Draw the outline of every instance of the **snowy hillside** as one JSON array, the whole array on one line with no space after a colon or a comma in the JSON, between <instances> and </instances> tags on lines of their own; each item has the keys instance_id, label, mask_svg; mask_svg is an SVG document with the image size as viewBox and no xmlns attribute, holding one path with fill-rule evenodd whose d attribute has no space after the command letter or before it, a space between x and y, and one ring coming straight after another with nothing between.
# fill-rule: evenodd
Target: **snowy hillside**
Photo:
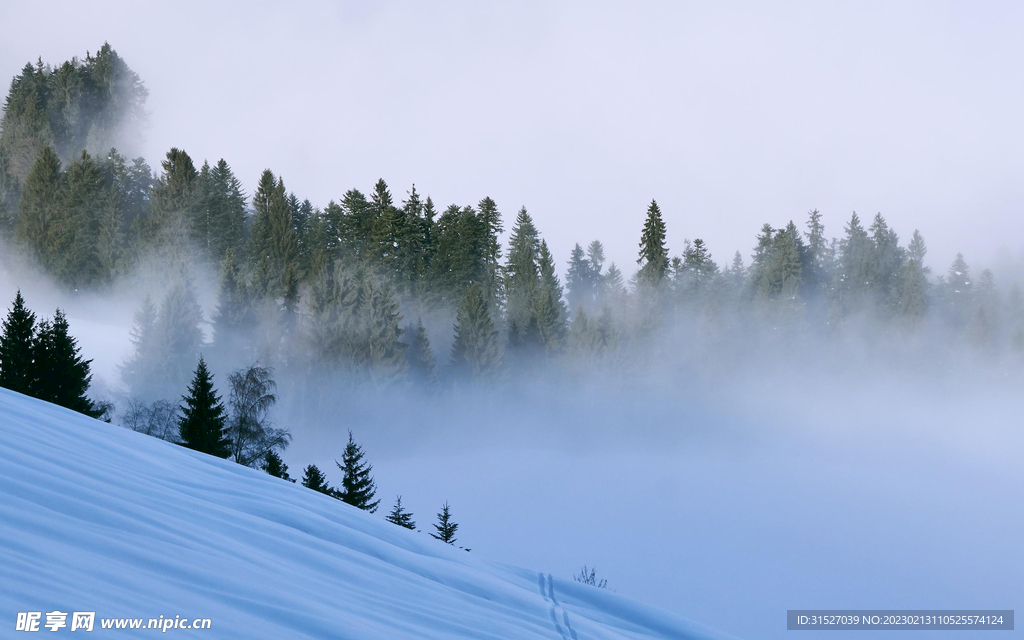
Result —
<instances>
[{"instance_id":1,"label":"snowy hillside","mask_svg":"<svg viewBox=\"0 0 1024 640\"><path fill-rule=\"evenodd\" d=\"M154 631L101 631L101 618L210 618L212 630L198 632L209 638L545 638L554 639L722 637L713 632L612 593L539 572L502 565L484 559L500 550L466 552L444 545L423 533L407 531L320 494L259 472L191 451L0 389L0 630L13 631L18 612L53 611L96 611L96 637L152 636Z\"/></svg>"}]
</instances>

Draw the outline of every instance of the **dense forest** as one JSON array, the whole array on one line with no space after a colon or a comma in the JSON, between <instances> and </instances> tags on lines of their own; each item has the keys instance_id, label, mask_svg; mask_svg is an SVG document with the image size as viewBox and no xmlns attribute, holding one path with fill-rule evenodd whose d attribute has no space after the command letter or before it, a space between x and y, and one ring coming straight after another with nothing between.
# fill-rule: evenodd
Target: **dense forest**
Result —
<instances>
[{"instance_id":1,"label":"dense forest","mask_svg":"<svg viewBox=\"0 0 1024 640\"><path fill-rule=\"evenodd\" d=\"M346 385L403 385L437 392L478 381L515 382L542 370L582 376L585 372L635 372L674 355L656 347L667 337L680 340L678 353L693 353L707 344L738 344L785 349L811 335L836 341L865 327L891 336L925 338L925 348L957 346L1009 358L1024 349L1024 301L1016 284L999 289L991 270L975 274L961 255L947 268L931 270L923 235L916 230L903 242L881 214L862 219L854 212L830 238L820 211L810 210L801 226L791 221L766 222L755 235L749 256L738 252L720 263L699 237L674 250L666 245L666 223L656 200L647 204L635 268L607 262L601 241L588 239L557 260L526 207L509 216L488 196L470 204L439 205L412 186L399 198L382 178L366 192L351 187L337 200L318 206L288 190L282 176L266 169L249 195L225 159L200 164L183 149L171 148L155 172L143 158L130 159L112 146L138 136L146 117L144 84L108 44L95 53L60 65L30 64L11 82L0 130L0 232L6 245L5 260L38 268L67 290L105 292L144 272L162 274L163 285L150 291L134 318L134 355L122 368L130 399L150 403L178 398L202 353L218 372L257 362L275 369L282 380L341 373ZM219 273L216 306L203 313L196 282L205 273ZM324 402L323 391L302 384L305 401Z\"/></svg>"}]
</instances>

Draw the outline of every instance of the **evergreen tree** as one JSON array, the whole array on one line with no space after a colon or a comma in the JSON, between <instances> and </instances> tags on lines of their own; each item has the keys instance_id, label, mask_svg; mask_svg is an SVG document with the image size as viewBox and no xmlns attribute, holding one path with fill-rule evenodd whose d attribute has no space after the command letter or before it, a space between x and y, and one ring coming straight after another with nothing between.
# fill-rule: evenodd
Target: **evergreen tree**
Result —
<instances>
[{"instance_id":1,"label":"evergreen tree","mask_svg":"<svg viewBox=\"0 0 1024 640\"><path fill-rule=\"evenodd\" d=\"M372 250L372 241L376 219L375 212L390 204L390 194L387 190L387 186L380 179L374 196L375 200L374 207L359 190L352 189L345 193L340 206L337 211L338 215L336 224L340 234L343 254L357 257L363 259L368 258Z\"/></svg>"},{"instance_id":2,"label":"evergreen tree","mask_svg":"<svg viewBox=\"0 0 1024 640\"><path fill-rule=\"evenodd\" d=\"M605 291L605 284L603 272L603 268L605 260L605 255L603 245L599 240L594 240L588 245L587 252L587 258L590 264L591 270L591 279L594 289L594 294L599 304L603 304L603 299Z\"/></svg>"},{"instance_id":3,"label":"evergreen tree","mask_svg":"<svg viewBox=\"0 0 1024 640\"><path fill-rule=\"evenodd\" d=\"M252 347L250 336L256 325L255 310L249 286L242 275L236 262L234 249L228 248L221 266L221 276L218 297L218 307L213 319L215 343L220 351L236 355L240 352L249 360L255 359L256 355Z\"/></svg>"},{"instance_id":4,"label":"evergreen tree","mask_svg":"<svg viewBox=\"0 0 1024 640\"><path fill-rule=\"evenodd\" d=\"M816 208L808 213L807 232L806 263L803 270L803 277L809 289L820 293L824 291L827 284L827 274L826 259L828 248L828 241L825 236L825 229L822 220L822 215Z\"/></svg>"},{"instance_id":5,"label":"evergreen tree","mask_svg":"<svg viewBox=\"0 0 1024 640\"><path fill-rule=\"evenodd\" d=\"M442 511L437 514L438 521L434 526L436 532L429 534L433 537L445 543L454 545L456 541L455 534L459 525L452 520L449 505L446 501L442 507Z\"/></svg>"},{"instance_id":6,"label":"evergreen tree","mask_svg":"<svg viewBox=\"0 0 1024 640\"><path fill-rule=\"evenodd\" d=\"M870 228L871 245L869 263L869 282L874 291L876 299L880 304L886 304L898 295L897 288L899 283L906 252L898 245L898 236L887 224L882 215L877 213Z\"/></svg>"},{"instance_id":7,"label":"evergreen tree","mask_svg":"<svg viewBox=\"0 0 1024 640\"><path fill-rule=\"evenodd\" d=\"M147 222L146 238L153 242L169 242L180 243L182 239L190 236L190 224L196 218L198 173L191 158L184 150L172 148L161 163L164 173L156 182L151 191L151 207L154 215Z\"/></svg>"},{"instance_id":8,"label":"evergreen tree","mask_svg":"<svg viewBox=\"0 0 1024 640\"><path fill-rule=\"evenodd\" d=\"M36 316L26 305L19 289L16 295L13 304L2 324L2 333L0 333L0 386L22 394L31 395L35 386L34 345L36 330Z\"/></svg>"},{"instance_id":9,"label":"evergreen tree","mask_svg":"<svg viewBox=\"0 0 1024 640\"><path fill-rule=\"evenodd\" d=\"M288 471L288 465L284 463L279 454L274 449L266 452L261 466L262 470L266 471L269 475L292 482L296 481L290 477Z\"/></svg>"},{"instance_id":10,"label":"evergreen tree","mask_svg":"<svg viewBox=\"0 0 1024 640\"><path fill-rule=\"evenodd\" d=\"M951 321L957 326L965 326L974 309L974 297L973 284L970 273L970 269L962 254L958 253L948 271L942 291L946 309Z\"/></svg>"},{"instance_id":11,"label":"evergreen tree","mask_svg":"<svg viewBox=\"0 0 1024 640\"><path fill-rule=\"evenodd\" d=\"M416 525L413 519L413 514L407 511L402 507L401 496L399 495L392 510L385 519L393 524L415 531Z\"/></svg>"},{"instance_id":12,"label":"evergreen tree","mask_svg":"<svg viewBox=\"0 0 1024 640\"><path fill-rule=\"evenodd\" d=\"M924 258L927 253L927 249L923 237L918 230L915 229L911 240L907 248L907 255L909 259L914 260L925 276L930 273L930 269L924 265Z\"/></svg>"},{"instance_id":13,"label":"evergreen tree","mask_svg":"<svg viewBox=\"0 0 1024 640\"><path fill-rule=\"evenodd\" d=\"M411 338L409 345L405 352L406 359L408 363L409 378L415 382L431 384L436 381L436 367L428 336L421 318L415 326L410 323L405 330L405 334Z\"/></svg>"},{"instance_id":14,"label":"evergreen tree","mask_svg":"<svg viewBox=\"0 0 1024 640\"><path fill-rule=\"evenodd\" d=\"M337 497L337 491L329 486L326 477L320 469L316 465L312 464L305 467L301 482L302 486L333 497Z\"/></svg>"},{"instance_id":15,"label":"evergreen tree","mask_svg":"<svg viewBox=\"0 0 1024 640\"><path fill-rule=\"evenodd\" d=\"M84 150L79 159L68 166L64 179L63 201L51 219L51 237L56 236L49 250L53 253L51 262L53 273L60 281L76 288L93 284L101 279L100 243L103 212L108 208L110 195L104 188L105 175L102 169ZM106 225L115 229L117 225Z\"/></svg>"},{"instance_id":16,"label":"evergreen tree","mask_svg":"<svg viewBox=\"0 0 1024 640\"><path fill-rule=\"evenodd\" d=\"M184 403L179 420L179 430L182 444L188 448L222 458L227 458L230 454L230 443L225 434L226 415L224 406L213 385L213 377L201 355L192 382L189 386L187 395L182 396Z\"/></svg>"},{"instance_id":17,"label":"evergreen tree","mask_svg":"<svg viewBox=\"0 0 1024 640\"><path fill-rule=\"evenodd\" d=\"M141 357L148 359L148 365L141 369L150 377L126 380L135 396L156 399L172 396L175 389L186 383L190 375L191 363L199 356L204 344L200 325L203 320L202 311L197 299L193 283L187 275L182 274L163 299L153 327L152 352Z\"/></svg>"},{"instance_id":18,"label":"evergreen tree","mask_svg":"<svg viewBox=\"0 0 1024 640\"><path fill-rule=\"evenodd\" d=\"M528 342L522 338L533 321L533 309L534 301L540 286L540 279L538 262L540 249L539 233L525 207L520 209L512 229L509 241L509 250L503 276L503 293L510 346L516 347Z\"/></svg>"},{"instance_id":19,"label":"evergreen tree","mask_svg":"<svg viewBox=\"0 0 1024 640\"><path fill-rule=\"evenodd\" d=\"M59 158L51 147L44 146L23 185L18 217L15 229L15 238L29 249L30 254L48 271L56 269L60 248L67 248L66 238L70 231L65 221L60 220L63 204L63 180Z\"/></svg>"},{"instance_id":20,"label":"evergreen tree","mask_svg":"<svg viewBox=\"0 0 1024 640\"><path fill-rule=\"evenodd\" d=\"M593 271L593 267L581 246L577 242L571 253L566 276L566 286L567 290L566 297L570 309L588 308L595 303L596 295L596 284Z\"/></svg>"},{"instance_id":21,"label":"evergreen tree","mask_svg":"<svg viewBox=\"0 0 1024 640\"><path fill-rule=\"evenodd\" d=\"M691 296L704 293L710 288L712 283L718 274L718 268L703 240L698 238L686 246L676 279L676 284L677 293L686 296Z\"/></svg>"},{"instance_id":22,"label":"evergreen tree","mask_svg":"<svg viewBox=\"0 0 1024 640\"><path fill-rule=\"evenodd\" d=\"M841 297L846 301L848 308L854 308L861 303L861 297L869 288L871 284L871 255L872 249L871 240L861 224L858 216L854 211L848 224L845 228L846 235L840 247L839 265L840 271L837 285Z\"/></svg>"},{"instance_id":23,"label":"evergreen tree","mask_svg":"<svg viewBox=\"0 0 1024 640\"><path fill-rule=\"evenodd\" d=\"M500 286L500 275L501 247L498 237L504 230L501 215L494 200L489 197L485 197L477 204L477 215L480 222L482 236L479 241L483 248L484 278L485 294L488 300L494 300L498 294Z\"/></svg>"},{"instance_id":24,"label":"evergreen tree","mask_svg":"<svg viewBox=\"0 0 1024 640\"><path fill-rule=\"evenodd\" d=\"M134 324L129 336L133 347L133 356L121 367L121 376L124 381L129 383L133 391L137 393L141 388L139 381L149 381L155 378L154 371L156 363L157 342L156 333L157 309L148 293L134 316Z\"/></svg>"},{"instance_id":25,"label":"evergreen tree","mask_svg":"<svg viewBox=\"0 0 1024 640\"><path fill-rule=\"evenodd\" d=\"M924 271L919 265L915 258L909 258L903 269L900 287L898 311L905 317L914 320L920 319L925 313L927 309L927 281Z\"/></svg>"},{"instance_id":26,"label":"evergreen tree","mask_svg":"<svg viewBox=\"0 0 1024 640\"><path fill-rule=\"evenodd\" d=\"M227 162L221 158L209 172L209 181L204 194L203 210L206 216L204 242L209 258L220 261L230 249L237 255L242 249L244 238L245 198L240 181L236 178Z\"/></svg>"},{"instance_id":27,"label":"evergreen tree","mask_svg":"<svg viewBox=\"0 0 1024 640\"><path fill-rule=\"evenodd\" d=\"M639 258L636 262L641 265L638 280L649 285L657 285L663 280L668 271L669 264L668 251L666 247L666 229L660 209L655 200L652 200L647 212L647 216L639 246Z\"/></svg>"},{"instance_id":28,"label":"evergreen tree","mask_svg":"<svg viewBox=\"0 0 1024 640\"><path fill-rule=\"evenodd\" d=\"M484 286L484 298L490 303L493 299L488 297L490 286L488 278L486 225L471 206L461 208L451 204L439 218L434 228L435 249L430 264L430 286L438 304L444 307L454 306L470 285L475 283Z\"/></svg>"},{"instance_id":29,"label":"evergreen tree","mask_svg":"<svg viewBox=\"0 0 1024 640\"><path fill-rule=\"evenodd\" d=\"M405 354L406 346L401 340L402 331L400 324L402 318L398 310L398 304L389 285L368 277L363 282L364 293L361 298L366 312L362 322L362 340L365 350L365 360L371 377L374 381L383 382L395 380L406 373L408 366Z\"/></svg>"},{"instance_id":30,"label":"evergreen tree","mask_svg":"<svg viewBox=\"0 0 1024 640\"><path fill-rule=\"evenodd\" d=\"M361 446L354 442L353 435L349 430L349 438L344 452L342 462L336 464L344 473L339 497L346 503L370 512L375 512L379 505L380 500L373 500L376 492L376 487L372 474L372 465L364 460L364 453Z\"/></svg>"},{"instance_id":31,"label":"evergreen tree","mask_svg":"<svg viewBox=\"0 0 1024 640\"><path fill-rule=\"evenodd\" d=\"M41 323L33 344L34 374L33 396L94 418L100 418L105 412L105 408L94 404L86 395L92 377L90 371L91 360L82 359L76 338L70 335L69 327L65 314L58 308L52 321L45 321Z\"/></svg>"},{"instance_id":32,"label":"evergreen tree","mask_svg":"<svg viewBox=\"0 0 1024 640\"><path fill-rule=\"evenodd\" d=\"M543 346L548 353L553 353L559 350L565 341L567 313L562 297L563 290L555 270L554 261L545 241L541 240L539 258L540 282L540 288L534 302L534 316Z\"/></svg>"},{"instance_id":33,"label":"evergreen tree","mask_svg":"<svg viewBox=\"0 0 1024 640\"><path fill-rule=\"evenodd\" d=\"M491 319L487 301L480 286L475 284L468 288L460 304L454 329L455 337L451 354L452 368L456 374L476 378L493 373L501 365L501 352L498 340L498 334Z\"/></svg>"}]
</instances>

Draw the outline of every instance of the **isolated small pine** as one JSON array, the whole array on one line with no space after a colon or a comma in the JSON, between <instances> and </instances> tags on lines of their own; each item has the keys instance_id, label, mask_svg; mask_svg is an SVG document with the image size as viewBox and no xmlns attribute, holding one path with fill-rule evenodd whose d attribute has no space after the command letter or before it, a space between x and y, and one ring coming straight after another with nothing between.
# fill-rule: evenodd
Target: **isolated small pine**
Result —
<instances>
[{"instance_id":1,"label":"isolated small pine","mask_svg":"<svg viewBox=\"0 0 1024 640\"><path fill-rule=\"evenodd\" d=\"M393 509L385 519L389 522L408 529L413 530L417 527L412 518L413 514L402 507L401 496L397 496L395 505Z\"/></svg>"},{"instance_id":2,"label":"isolated small pine","mask_svg":"<svg viewBox=\"0 0 1024 640\"><path fill-rule=\"evenodd\" d=\"M305 468L301 482L302 486L333 497L337 497L335 490L329 486L326 477L318 467L314 464L310 464Z\"/></svg>"},{"instance_id":3,"label":"isolated small pine","mask_svg":"<svg viewBox=\"0 0 1024 640\"><path fill-rule=\"evenodd\" d=\"M373 501L376 490L375 482L371 474L372 465L364 461L364 454L361 446L355 443L351 431L349 431L349 438L341 463L336 462L337 466L344 472L340 497L346 503L370 512L375 512L379 505L379 500Z\"/></svg>"},{"instance_id":4,"label":"isolated small pine","mask_svg":"<svg viewBox=\"0 0 1024 640\"><path fill-rule=\"evenodd\" d=\"M272 476L294 482L296 481L288 474L288 466L275 451L271 450L266 452L261 468Z\"/></svg>"},{"instance_id":5,"label":"isolated small pine","mask_svg":"<svg viewBox=\"0 0 1024 640\"><path fill-rule=\"evenodd\" d=\"M2 333L0 333L0 386L24 394L30 394L34 383L33 346L36 328L34 313L27 308L19 289L16 295L13 305L2 324Z\"/></svg>"},{"instance_id":6,"label":"isolated small pine","mask_svg":"<svg viewBox=\"0 0 1024 640\"><path fill-rule=\"evenodd\" d=\"M181 410L182 414L179 420L179 427L182 444L188 448L226 459L230 454L230 444L224 432L226 417L224 405L213 386L213 376L209 371L204 360L201 356L187 395L182 397L185 403Z\"/></svg>"},{"instance_id":7,"label":"isolated small pine","mask_svg":"<svg viewBox=\"0 0 1024 640\"><path fill-rule=\"evenodd\" d=\"M450 505L446 501L442 507L442 511L437 514L438 522L434 525L436 532L429 535L448 544L454 544L456 540L455 535L459 525L451 520Z\"/></svg>"}]
</instances>

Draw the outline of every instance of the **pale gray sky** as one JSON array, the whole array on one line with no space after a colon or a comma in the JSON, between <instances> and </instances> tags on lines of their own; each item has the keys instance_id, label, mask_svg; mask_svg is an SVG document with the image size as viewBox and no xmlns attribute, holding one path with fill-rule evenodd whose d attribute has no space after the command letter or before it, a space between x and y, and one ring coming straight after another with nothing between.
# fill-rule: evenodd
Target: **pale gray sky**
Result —
<instances>
[{"instance_id":1,"label":"pale gray sky","mask_svg":"<svg viewBox=\"0 0 1024 640\"><path fill-rule=\"evenodd\" d=\"M630 274L646 206L654 196L666 214L671 252L679 253L684 238L703 237L720 263L740 249L747 260L760 224L802 220L812 206L823 210L830 235L837 234L853 209L867 219L880 210L905 240L919 226L929 244L931 263L942 273L958 249L975 265L991 264L997 252L1017 256L1023 251L1024 86L1019 78L1024 52L1024 4L1008 2L725 2L603 3L573 3L214 3L49 3L45 15L34 2L0 4L0 77L9 78L28 60L61 61L109 41L148 84L152 122L144 153L154 166L171 145L185 148L198 162L225 157L250 191L263 167L283 175L289 189L321 206L353 186L366 190L383 176L400 200L413 182L442 206L495 197L509 227L519 206L527 205L563 267L573 242L598 238Z\"/></svg>"}]
</instances>

